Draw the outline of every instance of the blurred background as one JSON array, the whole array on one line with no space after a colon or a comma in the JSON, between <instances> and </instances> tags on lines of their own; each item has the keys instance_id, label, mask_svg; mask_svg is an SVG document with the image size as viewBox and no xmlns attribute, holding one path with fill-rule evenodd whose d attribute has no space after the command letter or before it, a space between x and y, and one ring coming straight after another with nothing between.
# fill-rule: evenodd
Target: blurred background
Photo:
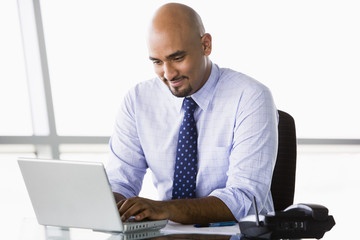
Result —
<instances>
[{"instance_id":1,"label":"blurred background","mask_svg":"<svg viewBox=\"0 0 360 240\"><path fill-rule=\"evenodd\" d=\"M124 1L112 0L0 0L0 192L0 224L8 226L6 230L10 235L19 230L25 218L35 218L16 160L23 156L106 162L108 157L108 141L111 134L116 113L125 93L137 83L154 77L152 65L147 56L146 34L149 21L154 11L168 1L152 0ZM356 203L360 202L359 173L360 165L360 112L357 105L360 101L359 87L360 73L360 4L355 0L255 0L251 1L239 0L176 1L184 3L195 9L201 16L206 29L213 37L212 61L220 66L234 69L255 78L270 88L278 108L291 114L295 119L298 141L298 154L295 202L317 203L327 206L338 224L326 236L326 240L343 237L344 233L355 227L355 218L358 211ZM146 176L141 195L155 199L157 195L152 184L150 171Z\"/></svg>"}]
</instances>

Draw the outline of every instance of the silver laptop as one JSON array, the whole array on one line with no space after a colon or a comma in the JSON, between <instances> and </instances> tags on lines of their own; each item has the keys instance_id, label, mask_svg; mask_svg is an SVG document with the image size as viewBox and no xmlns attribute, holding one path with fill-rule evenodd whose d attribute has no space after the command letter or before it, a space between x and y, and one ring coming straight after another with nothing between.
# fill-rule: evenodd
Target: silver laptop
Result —
<instances>
[{"instance_id":1,"label":"silver laptop","mask_svg":"<svg viewBox=\"0 0 360 240\"><path fill-rule=\"evenodd\" d=\"M117 207L104 167L102 163L61 160L49 160L41 159L19 158L18 163L35 213L39 224L44 225L64 227L87 228L100 231L123 232L131 232L135 231L160 229L166 225L167 220L133 222L122 222Z\"/></svg>"}]
</instances>

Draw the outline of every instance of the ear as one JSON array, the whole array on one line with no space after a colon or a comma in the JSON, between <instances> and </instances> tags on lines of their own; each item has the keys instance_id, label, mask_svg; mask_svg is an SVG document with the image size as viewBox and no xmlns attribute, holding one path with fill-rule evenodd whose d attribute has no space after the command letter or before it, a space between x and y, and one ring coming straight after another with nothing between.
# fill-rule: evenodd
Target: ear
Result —
<instances>
[{"instance_id":1,"label":"ear","mask_svg":"<svg viewBox=\"0 0 360 240\"><path fill-rule=\"evenodd\" d=\"M212 48L212 38L210 34L208 33L206 33L203 35L201 40L204 53L205 56L209 56L211 54Z\"/></svg>"}]
</instances>

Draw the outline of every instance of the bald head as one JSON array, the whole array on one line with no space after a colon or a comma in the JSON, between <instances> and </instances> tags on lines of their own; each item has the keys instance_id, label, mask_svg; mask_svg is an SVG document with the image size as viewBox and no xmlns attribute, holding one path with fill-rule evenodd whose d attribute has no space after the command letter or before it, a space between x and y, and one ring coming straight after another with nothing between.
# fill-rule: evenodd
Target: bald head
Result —
<instances>
[{"instance_id":1,"label":"bald head","mask_svg":"<svg viewBox=\"0 0 360 240\"><path fill-rule=\"evenodd\" d=\"M173 32L179 32L187 34L191 34L191 36L201 37L205 34L205 30L201 19L199 15L191 8L185 5L176 3L170 3L162 6L156 11L152 20L150 28L150 33L153 31L158 32L162 31Z\"/></svg>"},{"instance_id":2,"label":"bald head","mask_svg":"<svg viewBox=\"0 0 360 240\"><path fill-rule=\"evenodd\" d=\"M189 96L199 90L206 83L211 71L211 63L208 57L211 52L211 35L205 32L200 16L191 8L181 4L171 3L162 6L156 12L151 22L148 40L149 58L153 63L155 72L159 77L169 88L173 95L180 97Z\"/></svg>"}]
</instances>

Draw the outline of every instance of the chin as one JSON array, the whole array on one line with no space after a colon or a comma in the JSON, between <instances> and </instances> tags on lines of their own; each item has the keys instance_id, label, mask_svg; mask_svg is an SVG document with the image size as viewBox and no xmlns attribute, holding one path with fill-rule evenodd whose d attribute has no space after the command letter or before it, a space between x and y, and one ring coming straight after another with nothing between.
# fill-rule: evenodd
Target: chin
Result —
<instances>
[{"instance_id":1,"label":"chin","mask_svg":"<svg viewBox=\"0 0 360 240\"><path fill-rule=\"evenodd\" d=\"M192 89L190 85L188 88L184 89L175 88L171 88L169 87L170 90L173 95L177 97L186 97L192 94Z\"/></svg>"}]
</instances>

